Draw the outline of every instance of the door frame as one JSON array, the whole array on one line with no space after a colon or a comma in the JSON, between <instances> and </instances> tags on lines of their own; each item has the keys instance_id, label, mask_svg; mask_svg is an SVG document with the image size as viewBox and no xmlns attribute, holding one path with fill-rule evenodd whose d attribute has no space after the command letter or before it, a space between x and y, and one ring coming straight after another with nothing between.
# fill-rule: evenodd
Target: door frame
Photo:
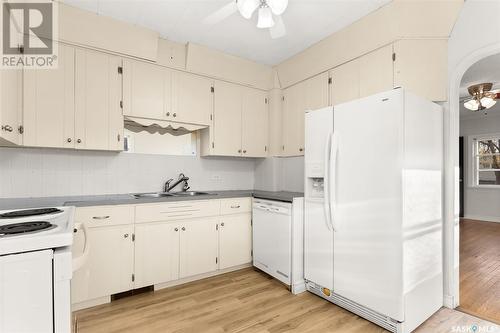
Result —
<instances>
[{"instance_id":1,"label":"door frame","mask_svg":"<svg viewBox=\"0 0 500 333\"><path fill-rule=\"evenodd\" d=\"M460 111L459 91L462 78L465 72L475 63L489 56L500 53L500 43L496 42L485 47L477 49L462 59L455 68L449 69L449 76L448 103L443 104L444 110L444 140L445 144L444 151L444 228L443 236L444 244L443 260L444 286L444 306L453 309L459 305L459 215L460 208L459 197L459 131Z\"/></svg>"}]
</instances>

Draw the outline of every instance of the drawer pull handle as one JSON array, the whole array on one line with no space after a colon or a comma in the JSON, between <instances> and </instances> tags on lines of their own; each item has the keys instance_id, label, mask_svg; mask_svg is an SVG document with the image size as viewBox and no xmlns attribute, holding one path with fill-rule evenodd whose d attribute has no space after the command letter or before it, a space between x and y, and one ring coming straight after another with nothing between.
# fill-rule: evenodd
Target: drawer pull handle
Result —
<instances>
[{"instance_id":1,"label":"drawer pull handle","mask_svg":"<svg viewBox=\"0 0 500 333\"><path fill-rule=\"evenodd\" d=\"M237 209L241 207L240 205L232 205L231 208L233 209Z\"/></svg>"},{"instance_id":2,"label":"drawer pull handle","mask_svg":"<svg viewBox=\"0 0 500 333\"><path fill-rule=\"evenodd\" d=\"M98 220L103 220L108 219L110 218L109 214L108 216L94 216L93 219Z\"/></svg>"}]
</instances>

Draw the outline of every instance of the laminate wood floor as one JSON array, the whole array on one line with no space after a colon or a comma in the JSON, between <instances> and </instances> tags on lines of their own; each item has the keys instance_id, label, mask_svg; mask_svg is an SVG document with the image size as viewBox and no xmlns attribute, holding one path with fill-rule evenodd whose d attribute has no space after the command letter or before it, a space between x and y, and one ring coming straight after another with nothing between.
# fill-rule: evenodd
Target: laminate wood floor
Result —
<instances>
[{"instance_id":1,"label":"laminate wood floor","mask_svg":"<svg viewBox=\"0 0 500 333\"><path fill-rule=\"evenodd\" d=\"M460 310L471 314L500 324L500 223L479 221L462 219L460 226Z\"/></svg>"},{"instance_id":2,"label":"laminate wood floor","mask_svg":"<svg viewBox=\"0 0 500 333\"><path fill-rule=\"evenodd\" d=\"M191 333L206 332L210 333L227 332L265 333L278 332L329 332L358 333L386 332L383 329L308 292L293 296L282 284L263 273L250 268L166 289L137 295L121 299L111 303L76 312L74 316L77 333L95 333L136 332L147 333L160 332ZM464 313L442 308L438 313L416 330L420 333L446 333L453 332L453 327L459 325L492 325ZM490 326L494 328L487 333L500 332L500 327Z\"/></svg>"}]
</instances>

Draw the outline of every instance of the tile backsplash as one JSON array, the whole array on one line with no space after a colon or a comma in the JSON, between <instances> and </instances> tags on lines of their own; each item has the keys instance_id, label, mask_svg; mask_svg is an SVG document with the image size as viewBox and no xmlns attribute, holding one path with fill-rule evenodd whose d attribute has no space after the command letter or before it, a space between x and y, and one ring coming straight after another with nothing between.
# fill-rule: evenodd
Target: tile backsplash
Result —
<instances>
[{"instance_id":1,"label":"tile backsplash","mask_svg":"<svg viewBox=\"0 0 500 333\"><path fill-rule=\"evenodd\" d=\"M247 159L227 158L205 158L185 156L171 156L85 151L75 151L51 149L0 148L0 198L31 197L112 194L155 191L161 190L164 182L170 178L176 178L180 172L184 172L190 179L191 188L197 190L219 190L250 189L254 188L255 161Z\"/></svg>"}]
</instances>

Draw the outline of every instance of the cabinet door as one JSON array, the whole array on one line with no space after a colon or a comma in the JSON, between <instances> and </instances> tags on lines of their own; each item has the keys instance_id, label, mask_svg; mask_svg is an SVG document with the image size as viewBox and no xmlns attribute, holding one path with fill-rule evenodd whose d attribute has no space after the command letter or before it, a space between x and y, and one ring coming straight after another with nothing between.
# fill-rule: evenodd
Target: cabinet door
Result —
<instances>
[{"instance_id":1,"label":"cabinet door","mask_svg":"<svg viewBox=\"0 0 500 333\"><path fill-rule=\"evenodd\" d=\"M218 264L218 233L217 228L218 218L206 218L187 221L181 224L180 247L180 278L184 278L217 270Z\"/></svg>"},{"instance_id":2,"label":"cabinet door","mask_svg":"<svg viewBox=\"0 0 500 333\"><path fill-rule=\"evenodd\" d=\"M359 98L359 93L360 85L359 78L359 60L354 60L335 68L330 71L331 82L330 87L330 105L336 105Z\"/></svg>"},{"instance_id":3,"label":"cabinet door","mask_svg":"<svg viewBox=\"0 0 500 333\"><path fill-rule=\"evenodd\" d=\"M19 130L19 128L22 124L22 79L23 75L22 70L0 70L0 143L5 142L9 144L22 144L22 135Z\"/></svg>"},{"instance_id":4,"label":"cabinet door","mask_svg":"<svg viewBox=\"0 0 500 333\"><path fill-rule=\"evenodd\" d=\"M295 156L300 155L299 149L301 137L300 133L300 127L298 114L302 104L304 104L302 101L304 97L300 93L300 85L296 85L288 88L283 91L283 133L283 144L282 148L283 152L283 156Z\"/></svg>"},{"instance_id":5,"label":"cabinet door","mask_svg":"<svg viewBox=\"0 0 500 333\"><path fill-rule=\"evenodd\" d=\"M394 43L395 62L394 74L395 86L399 86L428 99L432 101L447 101L447 40L400 40Z\"/></svg>"},{"instance_id":6,"label":"cabinet door","mask_svg":"<svg viewBox=\"0 0 500 333\"><path fill-rule=\"evenodd\" d=\"M75 135L76 141L75 148L80 149L109 150L121 150L120 144L123 136L123 119L120 104L122 93L122 81L118 69L122 65L120 58L88 50L77 49L76 53L75 88Z\"/></svg>"},{"instance_id":7,"label":"cabinet door","mask_svg":"<svg viewBox=\"0 0 500 333\"><path fill-rule=\"evenodd\" d=\"M124 115L153 119L167 119L166 113L170 112L172 99L171 83L172 77L172 71L162 67L138 61L128 60L123 60L123 83L124 107L123 111Z\"/></svg>"},{"instance_id":8,"label":"cabinet door","mask_svg":"<svg viewBox=\"0 0 500 333\"><path fill-rule=\"evenodd\" d=\"M299 152L302 156L304 153L304 147L305 137L304 139L305 129L304 125L305 117L305 111L310 110L317 110L328 106L329 87L328 85L329 77L328 72L325 72L307 80L302 83L303 87L303 94L305 94L305 98L302 105L298 115L299 131Z\"/></svg>"},{"instance_id":9,"label":"cabinet door","mask_svg":"<svg viewBox=\"0 0 500 333\"><path fill-rule=\"evenodd\" d=\"M242 138L241 132L242 124L242 100L243 88L239 85L218 81L215 82L214 111L213 138L212 150L214 155L237 156L241 156Z\"/></svg>"},{"instance_id":10,"label":"cabinet door","mask_svg":"<svg viewBox=\"0 0 500 333\"><path fill-rule=\"evenodd\" d=\"M135 228L135 288L139 288L160 283L171 281L179 278L179 245L180 225L173 223L149 223L147 224L137 224Z\"/></svg>"},{"instance_id":11,"label":"cabinet door","mask_svg":"<svg viewBox=\"0 0 500 333\"><path fill-rule=\"evenodd\" d=\"M76 303L98 298L133 289L132 275L134 271L134 244L132 241L132 235L134 231L134 225L123 225L119 226L89 228L88 238L90 249L90 253L87 263L79 270L75 272L72 281L72 302ZM77 251L81 246L81 241L75 240L73 251Z\"/></svg>"},{"instance_id":12,"label":"cabinet door","mask_svg":"<svg viewBox=\"0 0 500 333\"><path fill-rule=\"evenodd\" d=\"M232 215L222 216L219 233L219 268L222 269L244 264L251 262L252 258L251 254L252 248L251 214L240 214L236 215Z\"/></svg>"},{"instance_id":13,"label":"cabinet door","mask_svg":"<svg viewBox=\"0 0 500 333\"><path fill-rule=\"evenodd\" d=\"M392 45L388 45L359 58L360 88L360 97L365 97L377 93L393 89L394 86L393 81L393 63L392 56L393 50Z\"/></svg>"},{"instance_id":14,"label":"cabinet door","mask_svg":"<svg viewBox=\"0 0 500 333\"><path fill-rule=\"evenodd\" d=\"M242 119L242 129L241 133L242 139L242 156L249 157L267 157L268 137L268 128L269 118L268 113L267 92L249 88L243 88Z\"/></svg>"},{"instance_id":15,"label":"cabinet door","mask_svg":"<svg viewBox=\"0 0 500 333\"><path fill-rule=\"evenodd\" d=\"M213 111L213 95L212 91L213 85L213 80L197 75L175 71L173 79L173 94L174 98L172 111L172 115L169 120L180 122L204 125L210 125L210 116Z\"/></svg>"},{"instance_id":16,"label":"cabinet door","mask_svg":"<svg viewBox=\"0 0 500 333\"><path fill-rule=\"evenodd\" d=\"M31 146L65 148L74 148L74 107L75 49L59 44L58 69L30 70L24 70L23 76L24 92L23 96L24 145Z\"/></svg>"}]
</instances>

